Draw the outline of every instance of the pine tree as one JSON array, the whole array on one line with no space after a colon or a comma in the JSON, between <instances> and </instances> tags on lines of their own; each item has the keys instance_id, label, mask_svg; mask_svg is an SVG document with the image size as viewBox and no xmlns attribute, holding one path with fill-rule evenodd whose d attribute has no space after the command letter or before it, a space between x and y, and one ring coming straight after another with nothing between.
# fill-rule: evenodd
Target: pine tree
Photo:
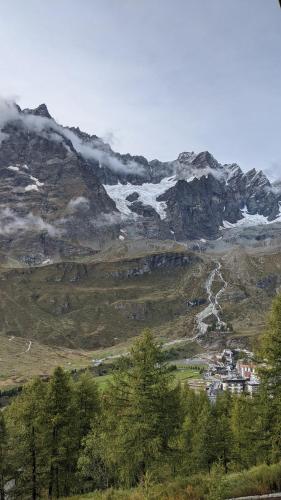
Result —
<instances>
[{"instance_id":1,"label":"pine tree","mask_svg":"<svg viewBox=\"0 0 281 500\"><path fill-rule=\"evenodd\" d=\"M101 402L96 382L90 372L84 372L79 378L74 387L74 398L75 418L74 422L75 426L75 436L76 442L74 451L76 464L78 466L79 455L84 441L92 428L92 433L93 435L98 424L98 419L101 409ZM85 484L87 477L84 473L85 465L81 458L78 474L76 474L77 480L76 490L84 492L87 491L87 484ZM102 482L98 481L98 486L102 486Z\"/></svg>"},{"instance_id":2,"label":"pine tree","mask_svg":"<svg viewBox=\"0 0 281 500\"><path fill-rule=\"evenodd\" d=\"M209 401L206 394L202 392L197 393L186 385L182 392L182 403L184 415L184 419L178 443L181 454L180 462L181 468L180 466L181 473L185 475L191 473L195 470L198 470L199 462L201 463L201 458L199 448L201 445L196 438L202 430L201 424L203 415L206 408L210 409Z\"/></svg>"},{"instance_id":3,"label":"pine tree","mask_svg":"<svg viewBox=\"0 0 281 500\"><path fill-rule=\"evenodd\" d=\"M212 465L217 460L217 452L214 440L214 436L216 435L216 422L214 412L214 410L206 397L205 403L198 416L197 422L193 429L192 444L192 455L191 455L195 471L206 471L210 472Z\"/></svg>"},{"instance_id":4,"label":"pine tree","mask_svg":"<svg viewBox=\"0 0 281 500\"><path fill-rule=\"evenodd\" d=\"M47 397L46 421L47 425L47 440L46 444L48 448L49 458L48 488L50 497L68 496L75 481L75 474L76 462L75 445L76 441L74 420L75 414L73 400L73 387L71 383L70 377L62 368L58 367L54 371L48 384Z\"/></svg>"},{"instance_id":5,"label":"pine tree","mask_svg":"<svg viewBox=\"0 0 281 500\"><path fill-rule=\"evenodd\" d=\"M7 420L9 435L9 445L13 467L13 475L16 480L14 491L15 496L26 496L34 500L40 497L40 493L44 487L45 483L46 467L45 429L44 416L45 418L46 388L44 383L40 379L36 379L25 386L21 395L16 398L7 410Z\"/></svg>"},{"instance_id":6,"label":"pine tree","mask_svg":"<svg viewBox=\"0 0 281 500\"><path fill-rule=\"evenodd\" d=\"M111 385L104 397L104 404L102 428L101 433L103 439L91 444L99 448L103 463L121 483L134 484L140 481L151 467L172 460L174 451L172 441L178 432L182 422L181 412L180 389L172 383L172 377L169 367L165 364L162 351L154 341L151 333L147 331L133 346L129 358L122 360Z\"/></svg>"},{"instance_id":7,"label":"pine tree","mask_svg":"<svg viewBox=\"0 0 281 500\"><path fill-rule=\"evenodd\" d=\"M267 402L271 409L272 419L271 438L272 460L277 461L281 459L281 295L278 295L273 302L268 321L267 329L262 342L262 354L266 361L266 365L260 372L263 388L267 394Z\"/></svg>"},{"instance_id":8,"label":"pine tree","mask_svg":"<svg viewBox=\"0 0 281 500\"><path fill-rule=\"evenodd\" d=\"M100 398L97 385L92 375L87 371L80 376L74 387L75 422L78 444L76 445L80 448L83 439L89 432L94 422L94 420L100 412Z\"/></svg>"},{"instance_id":9,"label":"pine tree","mask_svg":"<svg viewBox=\"0 0 281 500\"><path fill-rule=\"evenodd\" d=\"M261 372L263 383L268 389L271 395L281 400L281 294L277 296L273 302L270 314L268 320L267 330L263 338L262 347L262 354L266 361L266 367Z\"/></svg>"},{"instance_id":10,"label":"pine tree","mask_svg":"<svg viewBox=\"0 0 281 500\"><path fill-rule=\"evenodd\" d=\"M265 463L269 464L271 460L271 445L272 425L274 421L274 408L272 402L272 398L268 397L268 393L262 385L259 391L255 396L253 402L255 409L255 417L252 425L254 429L255 433L256 455L256 460L257 464ZM250 449L252 446L250 443Z\"/></svg>"},{"instance_id":11,"label":"pine tree","mask_svg":"<svg viewBox=\"0 0 281 500\"><path fill-rule=\"evenodd\" d=\"M233 438L233 458L235 462L241 469L256 465L257 461L257 452L259 437L257 434L257 420L256 401L254 401L250 398L244 395L241 395L234 398L231 413L231 426Z\"/></svg>"},{"instance_id":12,"label":"pine tree","mask_svg":"<svg viewBox=\"0 0 281 500\"><path fill-rule=\"evenodd\" d=\"M214 444L216 452L216 461L221 463L224 468L224 472L227 473L228 472L229 464L232 459L232 452L233 448L231 426L231 422L230 418L231 416L232 398L228 390L217 397L214 409L214 417L216 424L215 431L213 436L214 440Z\"/></svg>"},{"instance_id":13,"label":"pine tree","mask_svg":"<svg viewBox=\"0 0 281 500\"><path fill-rule=\"evenodd\" d=\"M0 410L0 500L5 500L5 484L7 480L8 467L7 446L7 439L8 441L6 426L3 413Z\"/></svg>"}]
</instances>

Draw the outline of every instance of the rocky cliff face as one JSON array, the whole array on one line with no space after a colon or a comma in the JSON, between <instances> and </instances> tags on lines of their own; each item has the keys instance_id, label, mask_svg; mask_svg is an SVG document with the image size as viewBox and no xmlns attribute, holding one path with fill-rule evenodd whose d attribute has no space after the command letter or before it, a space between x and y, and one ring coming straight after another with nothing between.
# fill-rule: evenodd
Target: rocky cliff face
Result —
<instances>
[{"instance_id":1,"label":"rocky cliff face","mask_svg":"<svg viewBox=\"0 0 281 500\"><path fill-rule=\"evenodd\" d=\"M181 153L177 160L169 162L147 161L144 157L118 154L95 135L90 136L76 128L62 127L54 121L45 105L41 105L37 108L21 110L18 106L7 103L2 108L0 123L0 260L10 257L32 265L76 255L90 254L98 250L111 240L141 237L156 239L174 239L183 241L190 239L215 239L219 237L223 229L233 225L262 223L267 224L279 219L280 189L272 186L264 174L255 170L245 173L236 165L220 165L209 152L196 153L190 152Z\"/></svg>"},{"instance_id":2,"label":"rocky cliff face","mask_svg":"<svg viewBox=\"0 0 281 500\"><path fill-rule=\"evenodd\" d=\"M112 217L119 216L115 204L110 198L88 164L74 148L72 142L58 130L52 129L53 121L44 105L34 110L18 111L14 119L8 121L2 129L3 136L0 147L0 238L1 250L20 254L21 258L41 261L51 256L85 252L85 247L98 247L108 238L114 238L119 234L116 226L108 226L103 222L108 216Z\"/></svg>"}]
</instances>

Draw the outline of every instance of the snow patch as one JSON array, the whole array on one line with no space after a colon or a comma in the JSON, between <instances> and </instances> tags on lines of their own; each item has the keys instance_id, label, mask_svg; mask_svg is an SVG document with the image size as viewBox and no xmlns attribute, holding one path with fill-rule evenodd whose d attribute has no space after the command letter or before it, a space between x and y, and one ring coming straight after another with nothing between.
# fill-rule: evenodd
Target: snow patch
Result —
<instances>
[{"instance_id":1,"label":"snow patch","mask_svg":"<svg viewBox=\"0 0 281 500\"><path fill-rule=\"evenodd\" d=\"M28 185L24 188L26 192L31 191L39 191L38 186L35 184L32 184Z\"/></svg>"},{"instance_id":2,"label":"snow patch","mask_svg":"<svg viewBox=\"0 0 281 500\"><path fill-rule=\"evenodd\" d=\"M249 214L247 211L247 207L244 207L242 211L243 217L244 218L240 220L235 223L231 223L227 221L223 221L223 228L247 227L248 227L260 225L266 225L281 221L281 210L279 211L279 215L274 220L270 221L269 222L268 218L262 215L258 214Z\"/></svg>"},{"instance_id":3,"label":"snow patch","mask_svg":"<svg viewBox=\"0 0 281 500\"><path fill-rule=\"evenodd\" d=\"M52 263L52 260L49 258L48 258L42 262L42 265L47 265Z\"/></svg>"},{"instance_id":4,"label":"snow patch","mask_svg":"<svg viewBox=\"0 0 281 500\"><path fill-rule=\"evenodd\" d=\"M35 182L36 186L39 187L43 186L44 184L44 183L39 181L39 179L31 175L30 174L30 179Z\"/></svg>"},{"instance_id":5,"label":"snow patch","mask_svg":"<svg viewBox=\"0 0 281 500\"><path fill-rule=\"evenodd\" d=\"M15 166L10 166L6 168L9 170L18 172L19 171L19 167Z\"/></svg>"},{"instance_id":6,"label":"snow patch","mask_svg":"<svg viewBox=\"0 0 281 500\"><path fill-rule=\"evenodd\" d=\"M131 203L125 198L136 191L139 195L138 201L141 201L145 205L151 205L163 220L166 216L166 202L160 202L155 199L176 184L177 178L174 176L172 177L162 179L160 183L156 184L152 183L145 183L141 185L123 184L119 183L115 185L103 185L109 195L115 202L118 210L124 215L137 217L137 215L132 213L130 209Z\"/></svg>"}]
</instances>

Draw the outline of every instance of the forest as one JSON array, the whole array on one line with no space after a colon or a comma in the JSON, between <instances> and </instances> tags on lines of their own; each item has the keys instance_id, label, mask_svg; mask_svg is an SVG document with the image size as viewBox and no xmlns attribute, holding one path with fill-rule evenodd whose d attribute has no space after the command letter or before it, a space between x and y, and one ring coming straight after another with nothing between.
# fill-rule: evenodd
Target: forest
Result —
<instances>
[{"instance_id":1,"label":"forest","mask_svg":"<svg viewBox=\"0 0 281 500\"><path fill-rule=\"evenodd\" d=\"M97 492L86 498L136 498L223 499L233 495L233 484L237 488L237 476L241 479L237 495L246 491L260 493L281 490L281 295L273 303L266 329L256 354L260 361L261 388L253 397L222 392L212 404L205 391L196 393L186 385L177 383L161 348L148 329L136 340L129 354L118 361L111 380L103 391L99 391L95 378L89 371L75 378L60 367L56 368L47 382L37 378L25 385L22 391L0 414L0 499L21 499L60 498L75 495L77 499L90 492ZM157 485L166 483L166 490L166 496L157 496ZM173 484L177 485L169 496Z\"/></svg>"}]
</instances>

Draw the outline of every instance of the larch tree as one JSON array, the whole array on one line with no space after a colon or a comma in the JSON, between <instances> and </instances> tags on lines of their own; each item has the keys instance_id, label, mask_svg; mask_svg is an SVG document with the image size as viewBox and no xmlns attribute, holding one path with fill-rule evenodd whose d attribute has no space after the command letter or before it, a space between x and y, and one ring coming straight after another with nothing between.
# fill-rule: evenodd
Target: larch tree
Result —
<instances>
[{"instance_id":1,"label":"larch tree","mask_svg":"<svg viewBox=\"0 0 281 500\"><path fill-rule=\"evenodd\" d=\"M104 438L99 447L104 463L115 472L117 480L121 483L129 485L139 483L152 466L172 460L174 451L172 443L182 424L182 418L180 390L175 384L170 369L165 362L161 348L156 344L150 331L145 331L141 338L136 341L128 358L121 360L120 364L114 375L113 381L104 396L104 404L102 428L101 434Z\"/></svg>"},{"instance_id":2,"label":"larch tree","mask_svg":"<svg viewBox=\"0 0 281 500\"><path fill-rule=\"evenodd\" d=\"M7 409L7 425L9 433L9 438L10 458L13 465L13 476L15 480L14 495L25 495L33 500L39 498L45 484L46 472L47 451L45 445L45 416L46 394L46 385L39 379L35 379L34 381L26 385L21 393Z\"/></svg>"},{"instance_id":3,"label":"larch tree","mask_svg":"<svg viewBox=\"0 0 281 500\"><path fill-rule=\"evenodd\" d=\"M46 410L47 435L46 444L48 449L49 461L48 484L49 496L52 497L68 496L75 480L74 473L76 466L75 444L77 440L75 433L75 411L73 399L73 385L69 375L61 367L57 367L54 371L48 384L47 397L48 404Z\"/></svg>"},{"instance_id":4,"label":"larch tree","mask_svg":"<svg viewBox=\"0 0 281 500\"><path fill-rule=\"evenodd\" d=\"M3 412L0 411L0 500L5 500L5 484L8 478L8 439L6 427Z\"/></svg>"}]
</instances>

